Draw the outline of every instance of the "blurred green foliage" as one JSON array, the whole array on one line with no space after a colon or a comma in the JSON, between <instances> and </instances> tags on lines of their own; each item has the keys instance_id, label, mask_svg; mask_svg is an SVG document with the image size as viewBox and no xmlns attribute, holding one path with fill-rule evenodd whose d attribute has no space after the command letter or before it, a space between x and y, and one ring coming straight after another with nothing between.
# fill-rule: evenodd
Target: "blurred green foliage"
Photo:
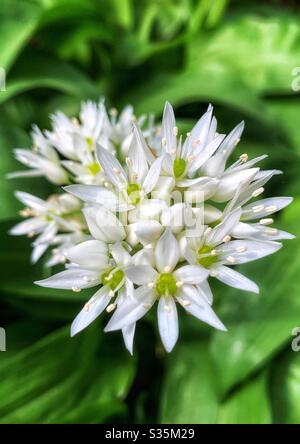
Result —
<instances>
[{"instance_id":1,"label":"blurred green foliage","mask_svg":"<svg viewBox=\"0 0 300 444\"><path fill-rule=\"evenodd\" d=\"M300 324L300 225L300 199L298 195L300 184L300 100L296 67L300 66L300 9L297 1L158 0L2 0L0 11L0 66L6 70L6 91L0 91L0 168L1 204L0 208L1 242L0 324L7 327L7 352L0 354L0 423L91 423L110 422L227 423L300 423L300 355L291 351L292 329ZM263 163L265 168L282 168L286 175L274 178L267 191L268 195L294 195L295 201L279 220L279 225L297 235L277 255L243 267L244 271L261 286L260 295L247 294L221 285L215 285L216 310L229 329L226 334L213 331L190 317L181 315L181 340L172 355L163 354L151 319L139 323L134 358L125 353L119 334L103 335L102 327L105 320L100 320L74 339L69 339L69 324L87 295L35 287L32 282L48 273L42 266L32 267L29 263L29 241L8 237L7 230L15 221L18 205L13 196L14 189L32 190L44 198L52 189L43 181L7 181L3 175L16 167L11 150L17 146L30 146L29 134L32 123L49 127L48 114L58 109L70 114L77 113L81 99L96 99L106 95L108 105L119 107L131 102L138 113L154 111L159 119L165 99L174 104L182 129L190 126L210 102L214 103L221 130L227 131L242 119L246 119L246 129L237 153L248 152L250 156L266 153L271 156Z\"/></svg>"}]
</instances>

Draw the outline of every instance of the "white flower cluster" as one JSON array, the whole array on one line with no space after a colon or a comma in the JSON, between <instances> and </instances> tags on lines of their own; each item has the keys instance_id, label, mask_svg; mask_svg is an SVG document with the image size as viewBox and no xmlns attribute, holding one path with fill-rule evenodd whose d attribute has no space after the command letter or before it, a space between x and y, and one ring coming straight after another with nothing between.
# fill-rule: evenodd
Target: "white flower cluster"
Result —
<instances>
[{"instance_id":1,"label":"white flower cluster","mask_svg":"<svg viewBox=\"0 0 300 444\"><path fill-rule=\"evenodd\" d=\"M104 311L113 313L104 331L122 330L126 347L132 353L136 322L157 302L158 325L162 343L169 353L178 339L178 325L177 302L189 313L217 329L227 330L212 308L213 297L208 280L211 276L232 287L247 291L258 293L258 285L230 267L261 258L277 251L282 245L279 240L293 238L291 234L272 227L273 220L270 216L288 205L292 199L288 197L266 198L252 201L264 192L264 186L279 170L261 170L256 166L265 156L249 160L246 153L228 167L226 163L240 139L244 126L243 121L226 136L217 132L217 123L211 105L186 137L179 135L171 105L166 102L161 126L156 128L152 116L135 119L131 106L125 108L118 119L116 109L107 114L103 101L98 104L88 102L82 106L79 119L71 120L60 112L53 117L53 131L43 133L36 128L33 132L34 145L33 150L16 149L16 157L32 170L12 175L43 176L58 185L64 185L65 192L51 197L46 201L25 193L17 192L17 196L27 207L21 213L28 218L12 229L12 234L38 235L34 242L32 260L36 261L50 246L55 246L52 257L47 263L51 266L66 260L65 270L36 283L40 286L77 291L87 288L98 287L96 292L77 316L71 327L72 336L85 328ZM148 120L148 127L142 130Z\"/></svg>"}]
</instances>

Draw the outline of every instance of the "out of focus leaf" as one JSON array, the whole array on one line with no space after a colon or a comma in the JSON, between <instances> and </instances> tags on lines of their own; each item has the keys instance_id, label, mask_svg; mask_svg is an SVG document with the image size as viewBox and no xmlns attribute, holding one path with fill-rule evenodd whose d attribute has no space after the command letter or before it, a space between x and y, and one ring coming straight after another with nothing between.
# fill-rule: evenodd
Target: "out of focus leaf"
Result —
<instances>
[{"instance_id":1,"label":"out of focus leaf","mask_svg":"<svg viewBox=\"0 0 300 444\"><path fill-rule=\"evenodd\" d=\"M42 8L37 4L29 0L1 0L0 17L0 64L1 68L8 70L11 66L19 52L35 30L42 12Z\"/></svg>"},{"instance_id":2,"label":"out of focus leaf","mask_svg":"<svg viewBox=\"0 0 300 444\"><path fill-rule=\"evenodd\" d=\"M275 360L272 368L273 372L273 376L270 384L272 396L274 416L274 422L288 424L299 424L300 412L299 398L300 396L300 353L295 351L293 352L289 344L286 354L280 356L281 359ZM295 340L299 346L299 338ZM291 336L291 341L296 337Z\"/></svg>"},{"instance_id":3,"label":"out of focus leaf","mask_svg":"<svg viewBox=\"0 0 300 444\"><path fill-rule=\"evenodd\" d=\"M103 349L99 350L99 343L100 333L95 325L72 340L69 336L69 328L64 328L54 332L30 346L12 356L1 355L0 370L1 383L0 392L0 414L2 423L23 423L72 422L72 418L79 422L102 422L108 417L125 409L120 408L121 401L125 396L132 379L134 360L119 349L110 341L110 351ZM114 353L118 356L123 353L122 360L113 360ZM20 335L24 334L23 326L20 330ZM76 416L71 416L74 411Z\"/></svg>"},{"instance_id":4,"label":"out of focus leaf","mask_svg":"<svg viewBox=\"0 0 300 444\"><path fill-rule=\"evenodd\" d=\"M297 238L286 242L283 249L277 255L266 258L255 264L251 264L247 267L243 266L242 271L250 270L260 286L260 295L246 294L238 294L236 290L222 289L221 316L228 328L226 334L215 333L212 343L212 354L219 373L218 382L222 392L226 392L229 388L238 383L254 371L261 367L290 339L291 331L299 319L300 302L299 297L299 282L298 275L300 252L300 235L298 217L300 205L300 201L298 200L285 210L284 227L295 234Z\"/></svg>"},{"instance_id":5,"label":"out of focus leaf","mask_svg":"<svg viewBox=\"0 0 300 444\"><path fill-rule=\"evenodd\" d=\"M166 373L162 395L160 419L162 423L180 424L207 423L215 423L217 417L218 405L218 400L215 387L215 376L206 343L202 342L192 343L179 343L174 351L168 356Z\"/></svg>"},{"instance_id":6,"label":"out of focus leaf","mask_svg":"<svg viewBox=\"0 0 300 444\"><path fill-rule=\"evenodd\" d=\"M18 65L14 68L14 72L12 76L7 82L7 89L0 94L0 104L23 92L38 88L46 88L55 89L74 96L78 97L78 100L83 99L97 99L99 95L98 88L83 74L76 69L66 63L41 56L36 55L31 59L21 60Z\"/></svg>"},{"instance_id":7,"label":"out of focus leaf","mask_svg":"<svg viewBox=\"0 0 300 444\"><path fill-rule=\"evenodd\" d=\"M230 397L225 403L220 406L217 422L219 424L267 424L271 423L271 411L268 399L267 384L266 374L262 373L253 380L250 381L243 386Z\"/></svg>"}]
</instances>

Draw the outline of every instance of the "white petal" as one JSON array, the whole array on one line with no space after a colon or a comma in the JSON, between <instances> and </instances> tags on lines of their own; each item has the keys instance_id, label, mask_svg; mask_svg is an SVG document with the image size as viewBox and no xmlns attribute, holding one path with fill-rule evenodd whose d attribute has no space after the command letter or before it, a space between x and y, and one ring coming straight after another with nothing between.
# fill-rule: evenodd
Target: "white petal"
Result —
<instances>
[{"instance_id":1,"label":"white petal","mask_svg":"<svg viewBox=\"0 0 300 444\"><path fill-rule=\"evenodd\" d=\"M182 157L187 158L191 152L193 148L193 144L196 140L200 141L201 145L205 145L208 136L211 122L213 109L210 105L205 114L203 114L191 131L190 136L186 138L182 148Z\"/></svg>"},{"instance_id":2,"label":"white petal","mask_svg":"<svg viewBox=\"0 0 300 444\"><path fill-rule=\"evenodd\" d=\"M150 193L156 185L161 171L163 158L159 157L154 161L149 170L147 174L143 183L143 189L146 194Z\"/></svg>"},{"instance_id":3,"label":"white petal","mask_svg":"<svg viewBox=\"0 0 300 444\"><path fill-rule=\"evenodd\" d=\"M216 248L216 252L220 252L220 258L224 263L231 264L239 264L249 262L266 256L274 253L282 247L282 243L270 241L269 242L265 241L263 242L251 240L235 240L221 245L220 248ZM232 257L234 262L228 261L228 257ZM239 250L244 250L240 253Z\"/></svg>"},{"instance_id":4,"label":"white petal","mask_svg":"<svg viewBox=\"0 0 300 444\"><path fill-rule=\"evenodd\" d=\"M188 285L183 285L180 295L177 299L183 306L186 311L190 313L197 318L219 330L226 331L227 329L217 316L207 301L197 290L194 286Z\"/></svg>"},{"instance_id":5,"label":"white petal","mask_svg":"<svg viewBox=\"0 0 300 444\"><path fill-rule=\"evenodd\" d=\"M204 299L211 305L212 305L213 299L213 294L207 280L204 281L196 286L197 290Z\"/></svg>"},{"instance_id":6,"label":"white petal","mask_svg":"<svg viewBox=\"0 0 300 444\"><path fill-rule=\"evenodd\" d=\"M136 266L128 267L125 271L127 277L134 283L138 285L142 285L147 284L151 282L154 282L158 275L158 274L151 266L145 265L138 265Z\"/></svg>"},{"instance_id":7,"label":"white petal","mask_svg":"<svg viewBox=\"0 0 300 444\"><path fill-rule=\"evenodd\" d=\"M38 244L34 245L31 255L31 263L34 264L40 259L45 252L49 246L49 244L45 243L43 244Z\"/></svg>"},{"instance_id":8,"label":"white petal","mask_svg":"<svg viewBox=\"0 0 300 444\"><path fill-rule=\"evenodd\" d=\"M165 139L166 143L166 151L170 153L171 152L175 149L176 149L176 137L174 133L174 129L176 125L176 123L173 109L170 103L166 101L163 114L161 133L162 133L162 138Z\"/></svg>"},{"instance_id":9,"label":"white petal","mask_svg":"<svg viewBox=\"0 0 300 444\"><path fill-rule=\"evenodd\" d=\"M109 291L106 287L102 287L101 289L97 291L80 312L74 320L71 327L71 335L72 337L84 329L94 321L104 310L108 304L111 298Z\"/></svg>"},{"instance_id":10,"label":"white petal","mask_svg":"<svg viewBox=\"0 0 300 444\"><path fill-rule=\"evenodd\" d=\"M132 122L132 127L133 125L135 135L138 142L142 148L144 153L145 153L147 160L150 163L152 163L154 159L154 157L148 146L146 141L138 125L137 126L135 122Z\"/></svg>"},{"instance_id":11,"label":"white petal","mask_svg":"<svg viewBox=\"0 0 300 444\"><path fill-rule=\"evenodd\" d=\"M222 177L220 181L216 191L212 198L215 202L224 202L231 199L234 195L236 190L240 183L250 183L258 171L258 168L252 168L244 170Z\"/></svg>"},{"instance_id":12,"label":"white petal","mask_svg":"<svg viewBox=\"0 0 300 444\"><path fill-rule=\"evenodd\" d=\"M48 203L39 198L35 196L28 193L24 192L17 191L15 194L18 199L19 200L25 205L31 208L42 212L43 214L48 207Z\"/></svg>"},{"instance_id":13,"label":"white petal","mask_svg":"<svg viewBox=\"0 0 300 444\"><path fill-rule=\"evenodd\" d=\"M186 206L188 206L184 203L178 203L170 207L163 210L161 216L161 222L163 226L171 228L173 233L177 234L178 233L183 229L185 222L185 214Z\"/></svg>"},{"instance_id":14,"label":"white petal","mask_svg":"<svg viewBox=\"0 0 300 444\"><path fill-rule=\"evenodd\" d=\"M175 186L176 183L173 177L161 176L160 176L152 192L151 197L157 199L163 199L165 200L170 198L170 195Z\"/></svg>"},{"instance_id":15,"label":"white petal","mask_svg":"<svg viewBox=\"0 0 300 444\"><path fill-rule=\"evenodd\" d=\"M37 233L41 231L47 224L47 222L42 218L31 218L21 222L16 225L11 229L10 228L9 234L14 235L22 235L30 233Z\"/></svg>"},{"instance_id":16,"label":"white petal","mask_svg":"<svg viewBox=\"0 0 300 444\"><path fill-rule=\"evenodd\" d=\"M159 238L163 230L163 229L162 225L158 222L154 220L148 220L150 221L145 221L137 222L135 225L134 230L138 238L142 244L146 245L155 241Z\"/></svg>"},{"instance_id":17,"label":"white petal","mask_svg":"<svg viewBox=\"0 0 300 444\"><path fill-rule=\"evenodd\" d=\"M163 345L167 352L171 352L176 343L178 339L179 332L178 323L178 318L176 305L172 297L160 297L157 310L158 321L158 325L161 338Z\"/></svg>"},{"instance_id":18,"label":"white petal","mask_svg":"<svg viewBox=\"0 0 300 444\"><path fill-rule=\"evenodd\" d=\"M263 218L278 211L282 209L291 203L293 199L290 197L275 197L273 198L268 198L256 201L244 207L243 206L242 220L244 221Z\"/></svg>"},{"instance_id":19,"label":"white petal","mask_svg":"<svg viewBox=\"0 0 300 444\"><path fill-rule=\"evenodd\" d=\"M227 235L231 234L231 233L234 228L238 223L240 219L241 214L241 210L242 209L238 208L232 212L228 214L220 224L215 227L207 237L206 240L207 244L213 246L217 245L222 242L223 238Z\"/></svg>"},{"instance_id":20,"label":"white petal","mask_svg":"<svg viewBox=\"0 0 300 444\"><path fill-rule=\"evenodd\" d=\"M67 250L67 257L71 262L75 263L84 268L87 268L93 270L102 270L108 266L108 251L107 246L105 243L98 240L87 240Z\"/></svg>"},{"instance_id":21,"label":"white petal","mask_svg":"<svg viewBox=\"0 0 300 444\"><path fill-rule=\"evenodd\" d=\"M132 258L128 252L120 242L113 244L111 248L111 253L117 265L126 266L127 266L131 263L132 259Z\"/></svg>"},{"instance_id":22,"label":"white petal","mask_svg":"<svg viewBox=\"0 0 300 444\"><path fill-rule=\"evenodd\" d=\"M107 209L103 207L98 208L94 207L87 207L82 210L86 219L89 229L93 237L99 240L110 243L121 241L125 238L126 235L125 230L119 219L111 212Z\"/></svg>"},{"instance_id":23,"label":"white petal","mask_svg":"<svg viewBox=\"0 0 300 444\"><path fill-rule=\"evenodd\" d=\"M65 187L64 186L64 190L68 192L77 197L85 202L99 204L113 211L117 211L119 206L118 199L116 195L111 191L103 187L94 185L70 185Z\"/></svg>"},{"instance_id":24,"label":"white petal","mask_svg":"<svg viewBox=\"0 0 300 444\"><path fill-rule=\"evenodd\" d=\"M105 332L117 330L122 329L125 327L134 323L144 316L152 306L155 301L155 296L154 298L153 291L147 286L142 286L137 289L134 293L134 299L129 298L120 305L117 308L104 330Z\"/></svg>"},{"instance_id":25,"label":"white petal","mask_svg":"<svg viewBox=\"0 0 300 444\"><path fill-rule=\"evenodd\" d=\"M201 181L199 181L196 185L190 186L190 188L184 192L184 201L191 204L196 203L201 203L206 200L214 196L216 191L219 186L219 179L213 178L203 177Z\"/></svg>"},{"instance_id":26,"label":"white petal","mask_svg":"<svg viewBox=\"0 0 300 444\"><path fill-rule=\"evenodd\" d=\"M103 148L98 144L96 148L96 153L100 164L109 180L116 188L121 189L127 186L128 180L125 172L123 168L117 159L107 150Z\"/></svg>"},{"instance_id":27,"label":"white petal","mask_svg":"<svg viewBox=\"0 0 300 444\"><path fill-rule=\"evenodd\" d=\"M213 270L217 272L214 275L217 279L226 284L232 287L237 288L241 290L257 293L259 293L259 289L257 285L252 281L240 273L228 267L224 266L218 266Z\"/></svg>"},{"instance_id":28,"label":"white petal","mask_svg":"<svg viewBox=\"0 0 300 444\"><path fill-rule=\"evenodd\" d=\"M189 169L189 174L192 174L196 172L214 153L224 138L224 134L219 134L218 136L213 139L210 143L203 148L199 154L196 153L198 152L193 152L193 154L196 158L194 162L192 162L191 166Z\"/></svg>"},{"instance_id":29,"label":"white petal","mask_svg":"<svg viewBox=\"0 0 300 444\"><path fill-rule=\"evenodd\" d=\"M194 265L186 265L181 267L174 272L174 276L175 276L177 280L184 282L182 283L191 284L198 284L202 282L207 278L209 274L208 270L200 266Z\"/></svg>"},{"instance_id":30,"label":"white petal","mask_svg":"<svg viewBox=\"0 0 300 444\"><path fill-rule=\"evenodd\" d=\"M172 232L170 228L166 228L165 232L160 238L155 248L155 258L157 269L161 272L172 272L175 267L176 266L180 256L180 253L178 243Z\"/></svg>"},{"instance_id":31,"label":"white petal","mask_svg":"<svg viewBox=\"0 0 300 444\"><path fill-rule=\"evenodd\" d=\"M58 273L46 279L34 282L38 285L47 288L70 289L77 289L90 288L98 284L100 280L100 276L98 272L88 270L75 267Z\"/></svg>"},{"instance_id":32,"label":"white petal","mask_svg":"<svg viewBox=\"0 0 300 444\"><path fill-rule=\"evenodd\" d=\"M145 153L143 149L144 143L142 143L141 138L143 138L142 133L138 132L135 125L128 154L128 156L130 163L128 167L131 174L136 174L137 178L132 181L141 185L144 180L148 172L148 165Z\"/></svg>"},{"instance_id":33,"label":"white petal","mask_svg":"<svg viewBox=\"0 0 300 444\"><path fill-rule=\"evenodd\" d=\"M17 178L30 177L40 177L44 175L43 171L39 169L35 169L33 170L17 171L6 174L6 176L5 177L9 179Z\"/></svg>"},{"instance_id":34,"label":"white petal","mask_svg":"<svg viewBox=\"0 0 300 444\"><path fill-rule=\"evenodd\" d=\"M133 355L133 343L135 331L136 323L133 323L123 328L122 331L124 341L126 349L128 350L131 355Z\"/></svg>"},{"instance_id":35,"label":"white petal","mask_svg":"<svg viewBox=\"0 0 300 444\"><path fill-rule=\"evenodd\" d=\"M222 212L217 208L209 204L205 204L204 207L204 223L206 224L210 224L217 221L221 219L222 215Z\"/></svg>"}]
</instances>

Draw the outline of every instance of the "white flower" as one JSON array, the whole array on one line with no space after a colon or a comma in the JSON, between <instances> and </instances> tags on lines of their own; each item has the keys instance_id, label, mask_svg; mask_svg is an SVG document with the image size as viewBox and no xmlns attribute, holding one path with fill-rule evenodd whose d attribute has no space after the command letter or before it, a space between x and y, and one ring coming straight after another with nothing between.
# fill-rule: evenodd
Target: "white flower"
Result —
<instances>
[{"instance_id":1,"label":"white flower","mask_svg":"<svg viewBox=\"0 0 300 444\"><path fill-rule=\"evenodd\" d=\"M18 148L14 150L16 159L31 169L32 170L14 172L7 175L8 178L27 177L35 177L44 176L51 182L58 185L69 184L68 174L67 173L61 164L60 159L55 149L50 144L38 128L34 126L32 134L33 142L33 150Z\"/></svg>"},{"instance_id":2,"label":"white flower","mask_svg":"<svg viewBox=\"0 0 300 444\"><path fill-rule=\"evenodd\" d=\"M29 237L39 236L33 242L33 249L31 259L33 263L37 262L51 244L55 243L57 233L60 231L67 232L79 232L85 227L80 212L81 208L81 204L79 200L67 194L51 196L45 201L31 194L17 191L15 196L27 207L19 213L27 219L19 223L10 230L10 234L15 235L26 235Z\"/></svg>"},{"instance_id":3,"label":"white flower","mask_svg":"<svg viewBox=\"0 0 300 444\"><path fill-rule=\"evenodd\" d=\"M149 265L141 265L128 267L125 272L128 278L139 287L134 294L134 298L127 298L117 309L106 327L105 331L123 329L133 324L147 313L147 312L158 299L158 324L161 338L165 348L168 352L172 350L178 339L178 318L176 306L176 302L180 303L186 311L192 314L201 320L221 330L225 330L224 326L213 311L205 294L206 283L202 286L208 275L207 269L190 265L185 265L175 269L179 259L179 248L177 242L170 229L166 229L164 233L158 241L154 251L154 268Z\"/></svg>"}]
</instances>

